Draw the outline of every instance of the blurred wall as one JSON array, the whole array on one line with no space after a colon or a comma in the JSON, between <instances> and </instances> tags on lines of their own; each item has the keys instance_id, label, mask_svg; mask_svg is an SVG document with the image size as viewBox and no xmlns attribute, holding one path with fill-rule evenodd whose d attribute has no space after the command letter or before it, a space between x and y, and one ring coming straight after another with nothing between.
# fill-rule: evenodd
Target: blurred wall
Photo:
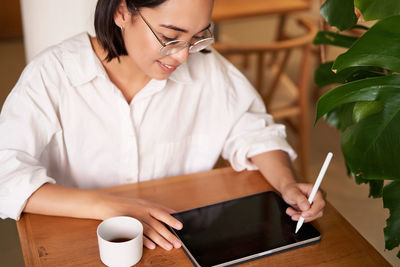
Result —
<instances>
[{"instance_id":1,"label":"blurred wall","mask_svg":"<svg viewBox=\"0 0 400 267\"><path fill-rule=\"evenodd\" d=\"M0 7L0 85L0 107L1 107L6 97L11 89L17 81L19 76L25 65L25 60L22 42L22 26L19 0L2 0Z\"/></svg>"},{"instance_id":2,"label":"blurred wall","mask_svg":"<svg viewBox=\"0 0 400 267\"><path fill-rule=\"evenodd\" d=\"M22 16L24 41L26 58L28 62L36 55L48 47L58 43L81 32L88 32L94 35L94 25L93 27L95 6L98 0L20 0Z\"/></svg>"},{"instance_id":3,"label":"blurred wall","mask_svg":"<svg viewBox=\"0 0 400 267\"><path fill-rule=\"evenodd\" d=\"M0 17L0 40L15 38L20 38L22 35L21 17L20 12L20 4L18 0L1 0Z\"/></svg>"}]
</instances>

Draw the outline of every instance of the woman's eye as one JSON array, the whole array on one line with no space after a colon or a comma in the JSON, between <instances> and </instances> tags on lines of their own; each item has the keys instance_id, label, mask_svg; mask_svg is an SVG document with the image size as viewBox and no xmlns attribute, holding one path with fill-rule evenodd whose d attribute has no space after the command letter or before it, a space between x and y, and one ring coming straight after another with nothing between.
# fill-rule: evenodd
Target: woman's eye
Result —
<instances>
[{"instance_id":1,"label":"woman's eye","mask_svg":"<svg viewBox=\"0 0 400 267\"><path fill-rule=\"evenodd\" d=\"M171 38L164 35L162 35L162 38L167 42L173 41L177 39L175 38Z\"/></svg>"},{"instance_id":2,"label":"woman's eye","mask_svg":"<svg viewBox=\"0 0 400 267\"><path fill-rule=\"evenodd\" d=\"M193 36L192 39L197 41L202 39L205 37L203 36Z\"/></svg>"},{"instance_id":3,"label":"woman's eye","mask_svg":"<svg viewBox=\"0 0 400 267\"><path fill-rule=\"evenodd\" d=\"M204 39L208 37L210 37L210 36L208 31L204 31L200 33L197 33L199 34L193 36L192 38L194 41L198 41Z\"/></svg>"}]
</instances>

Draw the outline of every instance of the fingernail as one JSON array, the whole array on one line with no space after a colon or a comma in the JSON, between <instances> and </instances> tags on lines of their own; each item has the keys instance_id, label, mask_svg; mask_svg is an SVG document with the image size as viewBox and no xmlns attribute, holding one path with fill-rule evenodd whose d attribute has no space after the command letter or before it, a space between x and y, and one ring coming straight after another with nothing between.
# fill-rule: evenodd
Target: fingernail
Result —
<instances>
[{"instance_id":1,"label":"fingernail","mask_svg":"<svg viewBox=\"0 0 400 267\"><path fill-rule=\"evenodd\" d=\"M166 250L171 250L172 249L172 245L168 243L169 244L165 244L164 247Z\"/></svg>"},{"instance_id":2,"label":"fingernail","mask_svg":"<svg viewBox=\"0 0 400 267\"><path fill-rule=\"evenodd\" d=\"M180 248L181 247L181 243L178 241L174 241L174 247L176 248Z\"/></svg>"},{"instance_id":3,"label":"fingernail","mask_svg":"<svg viewBox=\"0 0 400 267\"><path fill-rule=\"evenodd\" d=\"M300 207L301 207L302 210L304 210L308 208L308 204L306 203L302 203Z\"/></svg>"},{"instance_id":4,"label":"fingernail","mask_svg":"<svg viewBox=\"0 0 400 267\"><path fill-rule=\"evenodd\" d=\"M301 215L303 216L301 217L306 218L310 216L310 214L309 213L305 213Z\"/></svg>"}]
</instances>

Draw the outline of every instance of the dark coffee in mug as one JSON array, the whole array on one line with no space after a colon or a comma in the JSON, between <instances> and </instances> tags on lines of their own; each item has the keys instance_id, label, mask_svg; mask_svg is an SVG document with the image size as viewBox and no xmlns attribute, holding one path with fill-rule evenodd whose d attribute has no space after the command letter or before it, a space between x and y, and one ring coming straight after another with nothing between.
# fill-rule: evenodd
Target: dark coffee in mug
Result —
<instances>
[{"instance_id":1,"label":"dark coffee in mug","mask_svg":"<svg viewBox=\"0 0 400 267\"><path fill-rule=\"evenodd\" d=\"M115 238L108 241L118 243L125 242L131 240L131 238L127 238L121 237L119 238Z\"/></svg>"}]
</instances>

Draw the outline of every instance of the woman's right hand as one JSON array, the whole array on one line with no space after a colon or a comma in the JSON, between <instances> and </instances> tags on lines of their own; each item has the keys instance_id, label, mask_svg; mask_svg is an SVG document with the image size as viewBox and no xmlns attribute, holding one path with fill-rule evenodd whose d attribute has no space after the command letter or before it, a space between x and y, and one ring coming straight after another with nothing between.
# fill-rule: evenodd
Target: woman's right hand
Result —
<instances>
[{"instance_id":1,"label":"woman's right hand","mask_svg":"<svg viewBox=\"0 0 400 267\"><path fill-rule=\"evenodd\" d=\"M98 207L100 212L100 217L103 219L116 216L131 216L141 221L144 229L144 239L143 237L144 246L150 249L154 249L158 245L166 250L170 250L173 248L180 248L181 244L180 240L175 235L171 233L163 223L175 229L179 230L183 227L182 223L169 214L176 211L173 210L158 204L141 199L121 197L111 195L103 196L101 203Z\"/></svg>"},{"instance_id":2,"label":"woman's right hand","mask_svg":"<svg viewBox=\"0 0 400 267\"><path fill-rule=\"evenodd\" d=\"M86 190L62 186L55 184L44 184L30 196L24 208L24 212L38 214L79 218L101 219L102 220L116 216L131 216L141 221L144 228L144 246L150 249L154 249L158 245L168 250L181 247L181 243L177 237L170 232L164 224L169 226L178 230L182 229L182 223L170 215L175 211L166 207L141 199L121 197L95 190Z\"/></svg>"}]
</instances>

